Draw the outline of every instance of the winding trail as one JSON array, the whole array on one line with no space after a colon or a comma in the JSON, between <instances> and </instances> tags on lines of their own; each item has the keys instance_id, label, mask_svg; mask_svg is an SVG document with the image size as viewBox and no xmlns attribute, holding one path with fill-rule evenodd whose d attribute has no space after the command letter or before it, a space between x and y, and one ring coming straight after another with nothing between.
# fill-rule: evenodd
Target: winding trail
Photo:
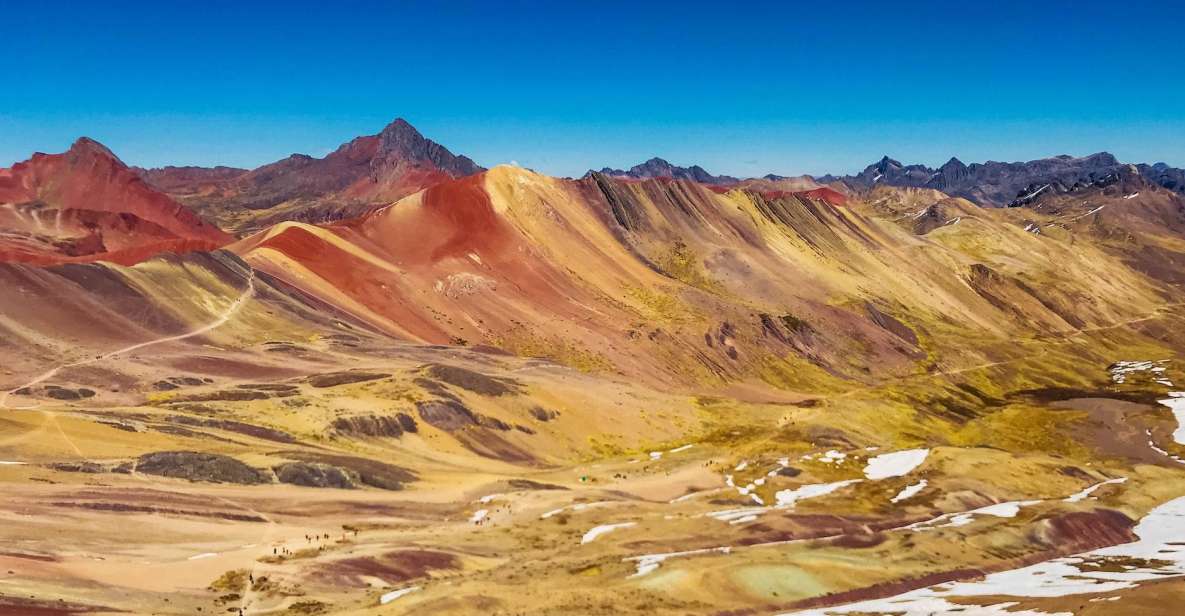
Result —
<instances>
[{"instance_id":1,"label":"winding trail","mask_svg":"<svg viewBox=\"0 0 1185 616\"><path fill-rule=\"evenodd\" d=\"M16 407L8 404L8 398L17 391L46 381L65 369L106 361L123 354L160 344L179 341L205 334L218 328L230 321L255 294L255 274L253 269L247 279L247 288L214 321L186 333L149 340L124 347L91 358L57 366L39 375L31 381L7 391L0 392L0 409L26 410L40 408L39 402L29 406ZM271 517L241 502L216 495L210 495L213 499L262 519L267 523L258 544L266 546L275 533L276 523ZM53 411L42 411L47 418L42 427L32 434L43 433L51 422L59 434L80 457L86 457L74 441L65 433L57 419L58 414ZM252 608L257 592L249 584L240 601L240 606L244 613L260 613ZM147 484L168 489L162 483L133 469L132 477ZM253 576L260 566L257 560L250 571Z\"/></svg>"},{"instance_id":2,"label":"winding trail","mask_svg":"<svg viewBox=\"0 0 1185 616\"><path fill-rule=\"evenodd\" d=\"M57 366L45 372L28 382L10 390L0 393L0 408L23 410L37 408L40 403L29 406L17 407L8 404L8 398L17 391L46 381L65 369L87 365L111 359L117 356L154 345L178 341L205 334L226 324L246 303L255 294L255 274L252 270L247 280L247 288L216 320L197 329L182 334L154 339L125 347L91 358Z\"/></svg>"}]
</instances>

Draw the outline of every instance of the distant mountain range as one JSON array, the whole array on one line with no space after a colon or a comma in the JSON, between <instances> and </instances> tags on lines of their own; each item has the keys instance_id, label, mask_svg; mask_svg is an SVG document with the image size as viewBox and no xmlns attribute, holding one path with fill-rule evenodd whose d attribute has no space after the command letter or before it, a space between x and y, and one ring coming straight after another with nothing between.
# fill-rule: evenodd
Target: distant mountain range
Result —
<instances>
[{"instance_id":1,"label":"distant mountain range","mask_svg":"<svg viewBox=\"0 0 1185 616\"><path fill-rule=\"evenodd\" d=\"M997 207L1015 204L1043 186L1061 185L1065 187L1086 186L1102 181L1128 166L1105 152L1077 158L1065 155L1025 162L991 162L966 164L954 157L937 169L917 164L905 165L887 156L855 175L817 177L817 181L828 184L838 182L858 191L870 189L878 185L905 187L931 188L955 196L962 197L984 206ZM1180 193L1185 191L1185 170L1174 168L1163 163L1132 165L1147 181Z\"/></svg>"},{"instance_id":2,"label":"distant mountain range","mask_svg":"<svg viewBox=\"0 0 1185 616\"><path fill-rule=\"evenodd\" d=\"M954 157L938 168L917 164L906 165L887 156L854 175L836 175L787 177L770 173L760 178L742 179L726 175L715 175L698 165L678 166L656 157L625 170L606 167L595 173L617 178L642 179L667 178L687 180L713 185L765 189L793 186L795 190L807 190L827 185L855 192L867 191L879 185L935 189L989 207L1000 207L1024 201L1027 195L1045 185L1067 189L1104 182L1127 166L1105 151L1084 157L1060 156L1024 162L989 162L966 164ZM1130 165L1150 183L1185 194L1185 170L1162 163Z\"/></svg>"},{"instance_id":3,"label":"distant mountain range","mask_svg":"<svg viewBox=\"0 0 1185 616\"><path fill-rule=\"evenodd\" d=\"M599 173L611 177L641 179L668 178L689 180L701 183L725 185L739 183L739 178L723 175L713 175L698 165L687 167L676 166L661 158L654 157L627 170L614 169L607 167L601 169Z\"/></svg>"}]
</instances>

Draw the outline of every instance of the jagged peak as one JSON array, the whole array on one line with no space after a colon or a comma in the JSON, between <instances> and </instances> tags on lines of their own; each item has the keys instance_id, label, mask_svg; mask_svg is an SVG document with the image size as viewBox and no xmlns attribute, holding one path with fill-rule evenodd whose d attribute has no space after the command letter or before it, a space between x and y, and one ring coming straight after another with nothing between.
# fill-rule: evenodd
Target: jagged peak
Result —
<instances>
[{"instance_id":1,"label":"jagged peak","mask_svg":"<svg viewBox=\"0 0 1185 616\"><path fill-rule=\"evenodd\" d=\"M384 127L379 134L380 136L387 135L404 135L422 139L422 134L412 125L408 121L401 117L397 118Z\"/></svg>"},{"instance_id":2,"label":"jagged peak","mask_svg":"<svg viewBox=\"0 0 1185 616\"><path fill-rule=\"evenodd\" d=\"M397 158L409 158L415 160L427 161L447 171L461 175L468 175L485 169L466 156L455 154L446 147L425 137L405 119L399 117L390 123L377 135L378 139L379 159L386 158L385 154L395 154Z\"/></svg>"},{"instance_id":3,"label":"jagged peak","mask_svg":"<svg viewBox=\"0 0 1185 616\"><path fill-rule=\"evenodd\" d=\"M97 156L110 159L123 164L121 160L108 148L99 142L88 137L82 136L75 141L68 150L67 154L74 156Z\"/></svg>"}]
</instances>

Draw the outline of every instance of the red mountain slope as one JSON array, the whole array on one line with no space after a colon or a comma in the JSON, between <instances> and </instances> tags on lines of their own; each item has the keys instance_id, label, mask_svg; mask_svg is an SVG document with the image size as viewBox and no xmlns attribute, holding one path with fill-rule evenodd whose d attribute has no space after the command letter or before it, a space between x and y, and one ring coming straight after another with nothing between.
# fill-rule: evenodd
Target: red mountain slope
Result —
<instances>
[{"instance_id":1,"label":"red mountain slope","mask_svg":"<svg viewBox=\"0 0 1185 616\"><path fill-rule=\"evenodd\" d=\"M89 138L80 138L67 152L60 154L36 154L29 160L0 171L0 260L47 264L78 261L109 260L124 263L133 263L160 252L185 252L195 250L211 250L227 243L230 237L166 195L152 188L105 147Z\"/></svg>"}]
</instances>

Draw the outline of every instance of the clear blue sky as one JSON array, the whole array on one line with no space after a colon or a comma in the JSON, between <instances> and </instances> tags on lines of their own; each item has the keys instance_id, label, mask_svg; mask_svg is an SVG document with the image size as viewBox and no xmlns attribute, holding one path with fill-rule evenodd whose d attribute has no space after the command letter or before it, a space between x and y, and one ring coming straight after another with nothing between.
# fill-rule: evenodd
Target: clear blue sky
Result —
<instances>
[{"instance_id":1,"label":"clear blue sky","mask_svg":"<svg viewBox=\"0 0 1185 616\"><path fill-rule=\"evenodd\" d=\"M405 117L425 135L488 166L511 161L556 175L579 175L590 167L631 165L654 155L735 175L850 172L888 154L903 161L939 164L953 154L968 162L1111 151L1124 160L1185 165L1185 82L1179 66L1185 52L1177 2L881 2L676 3L336 2L153 2L67 3L3 2L3 89L0 93L0 167L25 158L33 151L62 151L80 134L101 140L131 165L220 164L255 166L297 152L322 155L353 136L374 133L396 116Z\"/></svg>"}]
</instances>

